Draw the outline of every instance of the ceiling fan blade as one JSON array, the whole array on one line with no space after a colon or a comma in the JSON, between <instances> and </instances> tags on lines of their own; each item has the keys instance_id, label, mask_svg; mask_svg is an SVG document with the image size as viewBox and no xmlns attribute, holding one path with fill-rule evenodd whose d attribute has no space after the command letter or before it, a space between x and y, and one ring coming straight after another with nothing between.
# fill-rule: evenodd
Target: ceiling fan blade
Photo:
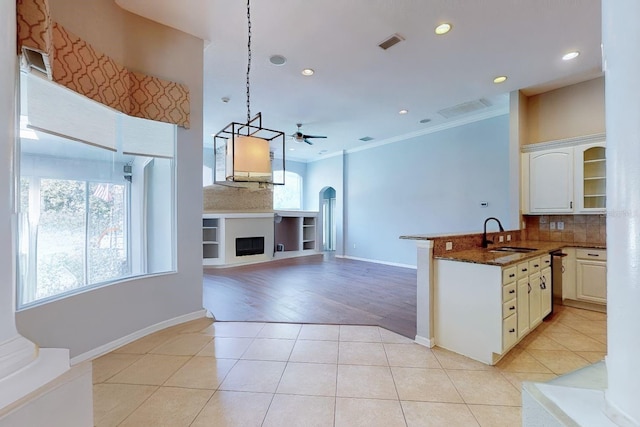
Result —
<instances>
[{"instance_id":1,"label":"ceiling fan blade","mask_svg":"<svg viewBox=\"0 0 640 427\"><path fill-rule=\"evenodd\" d=\"M310 145L313 145L313 142L310 141L306 138L304 138L304 142L305 142Z\"/></svg>"},{"instance_id":2,"label":"ceiling fan blade","mask_svg":"<svg viewBox=\"0 0 640 427\"><path fill-rule=\"evenodd\" d=\"M304 138L327 138L327 136L323 136L309 135L304 135Z\"/></svg>"}]
</instances>

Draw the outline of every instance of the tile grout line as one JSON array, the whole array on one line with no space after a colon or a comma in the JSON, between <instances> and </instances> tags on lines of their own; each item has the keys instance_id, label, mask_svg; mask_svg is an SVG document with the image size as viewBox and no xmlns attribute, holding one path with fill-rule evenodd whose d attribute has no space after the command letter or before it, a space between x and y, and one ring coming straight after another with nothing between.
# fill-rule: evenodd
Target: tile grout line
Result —
<instances>
[{"instance_id":1,"label":"tile grout line","mask_svg":"<svg viewBox=\"0 0 640 427\"><path fill-rule=\"evenodd\" d=\"M408 425L405 412L404 407L400 398L396 381L391 365L387 351L387 349L384 342L382 342L383 351L384 351L387 362L387 366L389 370L394 386L397 398L397 401L400 407L404 423L406 427ZM378 331L380 333L381 341L382 341L382 335L379 328Z\"/></svg>"}]
</instances>

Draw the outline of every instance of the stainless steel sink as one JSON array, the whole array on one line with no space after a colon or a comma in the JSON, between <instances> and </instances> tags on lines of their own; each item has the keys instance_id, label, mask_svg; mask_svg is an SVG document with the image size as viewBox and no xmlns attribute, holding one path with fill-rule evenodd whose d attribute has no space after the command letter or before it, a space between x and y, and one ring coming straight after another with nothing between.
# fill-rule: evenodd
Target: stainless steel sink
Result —
<instances>
[{"instance_id":1,"label":"stainless steel sink","mask_svg":"<svg viewBox=\"0 0 640 427\"><path fill-rule=\"evenodd\" d=\"M489 252L508 252L523 253L527 253L536 251L539 249L534 248L520 247L516 247L502 246L504 247L499 247L491 249Z\"/></svg>"}]
</instances>

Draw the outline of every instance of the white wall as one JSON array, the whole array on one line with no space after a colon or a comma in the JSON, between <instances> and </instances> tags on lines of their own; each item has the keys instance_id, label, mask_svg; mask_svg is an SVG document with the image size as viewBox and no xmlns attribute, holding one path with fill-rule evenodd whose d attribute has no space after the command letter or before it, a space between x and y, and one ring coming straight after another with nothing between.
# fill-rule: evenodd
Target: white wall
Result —
<instances>
[{"instance_id":1,"label":"white wall","mask_svg":"<svg viewBox=\"0 0 640 427\"><path fill-rule=\"evenodd\" d=\"M21 333L41 346L69 348L73 357L91 350L155 324L201 310L202 306L201 227L202 195L202 96L203 42L193 37L130 14L117 7L112 0L50 0L53 18L122 64L132 69L187 84L190 90L191 104L191 129L178 128L176 161L177 175L177 272L172 274L135 279L78 294L61 300L21 311L16 315L18 328ZM3 182L6 199L12 184L6 176ZM2 224L8 224L6 214Z\"/></svg>"}]
</instances>

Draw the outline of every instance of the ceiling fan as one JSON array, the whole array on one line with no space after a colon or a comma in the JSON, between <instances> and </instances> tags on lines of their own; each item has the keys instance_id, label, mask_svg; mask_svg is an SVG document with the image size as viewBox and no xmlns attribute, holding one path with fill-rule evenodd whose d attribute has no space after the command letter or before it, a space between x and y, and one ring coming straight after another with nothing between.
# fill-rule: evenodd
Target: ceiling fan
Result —
<instances>
[{"instance_id":1,"label":"ceiling fan","mask_svg":"<svg viewBox=\"0 0 640 427\"><path fill-rule=\"evenodd\" d=\"M301 123L297 123L297 132L289 136L293 137L296 143L303 142L313 146L313 142L308 139L315 138L328 138L325 136L311 135L307 135L302 132L301 129L302 124Z\"/></svg>"}]
</instances>

